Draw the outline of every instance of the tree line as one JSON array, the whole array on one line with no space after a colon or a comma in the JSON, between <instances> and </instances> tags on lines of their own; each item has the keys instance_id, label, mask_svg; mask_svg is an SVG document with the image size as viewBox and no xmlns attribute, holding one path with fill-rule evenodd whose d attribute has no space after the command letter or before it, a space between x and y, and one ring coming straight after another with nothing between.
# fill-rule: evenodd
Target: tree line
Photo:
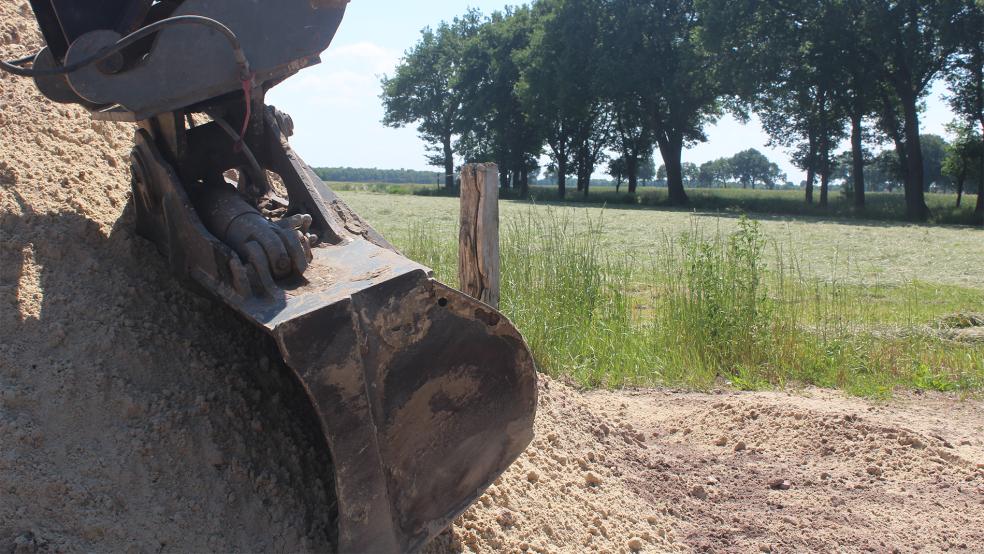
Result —
<instances>
[{"instance_id":1,"label":"tree line","mask_svg":"<svg viewBox=\"0 0 984 554\"><path fill-rule=\"evenodd\" d=\"M443 181L443 175L433 172L403 169L356 168L349 167L321 167L313 169L322 181L337 182L380 183L409 184L434 184Z\"/></svg>"},{"instance_id":2,"label":"tree line","mask_svg":"<svg viewBox=\"0 0 984 554\"><path fill-rule=\"evenodd\" d=\"M912 220L925 220L929 215L924 196L926 181L920 120L922 104L933 83L944 78L964 147L962 165L984 175L984 156L979 145L984 126L984 0L539 0L484 16L475 10L422 32L420 39L404 56L393 75L382 78L385 125L415 125L429 147L429 162L444 169L448 186L452 186L456 155L466 161L497 161L505 187L517 187L524 195L544 153L548 156L561 198L566 195L569 178L587 195L593 172L609 157L609 169L635 193L641 168L656 150L661 156L670 203L686 204L685 181L700 181L699 174L688 180L683 149L706 140L704 129L728 112L743 120L756 113L773 144L790 149L796 166L806 172L805 201L825 206L831 180L841 166L835 151L841 142L850 139L850 188L855 208L864 209L867 173L879 171L865 145L887 143L894 154L894 174L901 179L907 214ZM777 182L778 173L753 156L745 161L757 168L740 176L748 185ZM984 194L978 194L977 214L984 219ZM725 168L707 166L704 179Z\"/></svg>"}]
</instances>

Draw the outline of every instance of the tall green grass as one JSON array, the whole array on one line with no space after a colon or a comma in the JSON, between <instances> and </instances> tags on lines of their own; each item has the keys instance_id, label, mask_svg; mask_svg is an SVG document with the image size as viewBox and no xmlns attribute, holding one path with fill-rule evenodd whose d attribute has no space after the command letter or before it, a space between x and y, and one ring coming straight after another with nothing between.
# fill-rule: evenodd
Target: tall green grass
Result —
<instances>
[{"instance_id":1,"label":"tall green grass","mask_svg":"<svg viewBox=\"0 0 984 554\"><path fill-rule=\"evenodd\" d=\"M702 227L695 221L689 230L677 236L662 236L655 251L629 254L603 248L599 243L605 221L573 211L529 211L506 222L502 234L502 311L514 321L528 341L541 370L556 376L565 375L584 387L616 387L628 385L666 385L705 389L725 381L743 390L802 383L841 388L860 395L886 395L898 387L972 391L984 391L984 344L956 342L934 328L928 312L919 307L925 284L911 283L888 291L845 278L845 283L812 279L793 255L764 238L758 223L744 218L732 234ZM453 230L414 226L401 244L408 256L432 267L440 278L452 280L456 274L456 243ZM871 297L886 294L896 304L889 311Z\"/></svg>"}]
</instances>

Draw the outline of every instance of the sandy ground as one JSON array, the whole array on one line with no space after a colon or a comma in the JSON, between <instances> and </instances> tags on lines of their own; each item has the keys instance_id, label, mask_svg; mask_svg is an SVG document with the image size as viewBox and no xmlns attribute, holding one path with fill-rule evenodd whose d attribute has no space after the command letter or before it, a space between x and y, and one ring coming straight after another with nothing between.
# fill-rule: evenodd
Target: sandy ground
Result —
<instances>
[{"instance_id":1,"label":"sandy ground","mask_svg":"<svg viewBox=\"0 0 984 554\"><path fill-rule=\"evenodd\" d=\"M133 235L127 158L132 128L92 122L82 110L47 103L28 82L0 74L0 553L91 551L148 552L325 552L329 543L323 454L290 403L277 361L266 358L256 335L235 318L176 285L151 245ZM544 376L534 444L515 465L428 550L432 552L827 551L984 551L984 403L940 395L904 396L889 403L871 403L832 392L694 394L665 391L579 392ZM13 59L39 46L38 35L24 0L0 2L0 53Z\"/></svg>"}]
</instances>

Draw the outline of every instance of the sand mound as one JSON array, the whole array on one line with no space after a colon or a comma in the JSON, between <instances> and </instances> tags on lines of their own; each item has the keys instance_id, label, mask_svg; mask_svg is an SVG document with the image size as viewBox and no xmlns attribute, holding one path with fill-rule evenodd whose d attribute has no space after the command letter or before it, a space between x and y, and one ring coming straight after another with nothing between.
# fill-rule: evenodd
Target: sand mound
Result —
<instances>
[{"instance_id":1,"label":"sand mound","mask_svg":"<svg viewBox=\"0 0 984 554\"><path fill-rule=\"evenodd\" d=\"M271 361L256 362L262 354L251 331L232 317L174 283L151 245L131 233L128 156L133 130L130 126L93 122L81 108L51 104L36 91L31 81L0 74L0 233L0 356L0 552L12 545L53 550L322 551L326 548L325 494L316 478L320 454L291 423L292 412L271 390L284 384L263 381ZM570 389L544 381L537 444L435 548L580 547L616 549L637 535L646 545L667 544L668 526L632 507L601 444L592 444L597 424ZM26 1L0 4L0 44L6 57L18 57L41 46Z\"/></svg>"},{"instance_id":2,"label":"sand mound","mask_svg":"<svg viewBox=\"0 0 984 554\"><path fill-rule=\"evenodd\" d=\"M480 499L479 503L456 522L453 528L433 545L432 552L459 552L463 549L480 552L566 552L675 551L684 547L676 545L671 520L662 501L642 498L642 492L626 476L642 475L652 461L644 436L625 421L617 425L593 415L582 395L562 384L543 376L540 387L540 401L534 442L507 473Z\"/></svg>"},{"instance_id":3,"label":"sand mound","mask_svg":"<svg viewBox=\"0 0 984 554\"><path fill-rule=\"evenodd\" d=\"M327 536L322 505L326 494L312 475L321 453L309 446L304 433L289 424L291 409L267 393L272 385L253 377L264 367L249 331L212 305L176 285L153 247L131 233L128 157L133 128L92 121L82 109L46 102L28 80L0 75L0 377L0 553L16 542L24 548L81 551L323 550ZM0 45L4 56L17 56L39 47L39 38L26 1L0 3Z\"/></svg>"}]
</instances>

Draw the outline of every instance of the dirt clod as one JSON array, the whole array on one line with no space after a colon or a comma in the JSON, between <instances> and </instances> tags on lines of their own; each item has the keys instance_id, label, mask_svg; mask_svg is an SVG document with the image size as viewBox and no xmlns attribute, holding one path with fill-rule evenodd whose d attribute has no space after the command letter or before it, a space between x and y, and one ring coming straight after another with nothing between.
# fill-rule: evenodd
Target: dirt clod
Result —
<instances>
[{"instance_id":1,"label":"dirt clod","mask_svg":"<svg viewBox=\"0 0 984 554\"><path fill-rule=\"evenodd\" d=\"M774 479L769 482L769 488L775 490L789 490L792 486L789 480L782 479Z\"/></svg>"}]
</instances>

